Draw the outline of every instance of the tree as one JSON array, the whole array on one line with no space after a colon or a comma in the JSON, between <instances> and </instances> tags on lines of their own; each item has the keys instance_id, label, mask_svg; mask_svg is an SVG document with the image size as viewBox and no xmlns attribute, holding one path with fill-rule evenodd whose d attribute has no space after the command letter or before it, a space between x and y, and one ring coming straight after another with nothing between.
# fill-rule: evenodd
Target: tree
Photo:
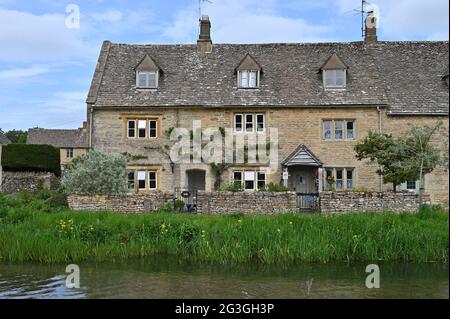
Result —
<instances>
[{"instance_id":1,"label":"tree","mask_svg":"<svg viewBox=\"0 0 450 319\"><path fill-rule=\"evenodd\" d=\"M419 127L414 125L403 138L395 138L390 135L370 132L366 138L355 146L356 156L358 160L368 159L372 162L376 162L380 167L376 172L383 176L385 183L393 182L395 192L396 186L409 180L420 180L421 194L420 201L421 203L424 185L424 176L432 171L439 165L446 165L446 152L442 153L441 149L431 143L432 138L442 127L442 122L438 122L436 125ZM448 150L448 146L443 148Z\"/></svg>"},{"instance_id":2,"label":"tree","mask_svg":"<svg viewBox=\"0 0 450 319\"><path fill-rule=\"evenodd\" d=\"M359 160L369 159L371 162L379 165L377 172L380 176L383 176L384 183L393 183L394 191L396 191L396 186L408 180L410 176L404 171L398 168L395 164L401 161L402 155L398 150L399 140L394 138L393 135L376 133L370 131L367 137L355 146L356 158Z\"/></svg>"},{"instance_id":3,"label":"tree","mask_svg":"<svg viewBox=\"0 0 450 319\"><path fill-rule=\"evenodd\" d=\"M27 134L29 134L25 131L19 130L11 130L7 132L6 131L5 135L12 143L25 144L26 144L27 140Z\"/></svg>"},{"instance_id":4,"label":"tree","mask_svg":"<svg viewBox=\"0 0 450 319\"><path fill-rule=\"evenodd\" d=\"M116 154L114 155L106 154L96 151L90 151L89 153L81 157L74 159L73 165L64 176L62 180L62 186L68 193L89 194L97 194L110 195L125 194L127 191L127 159L124 155Z\"/></svg>"}]
</instances>

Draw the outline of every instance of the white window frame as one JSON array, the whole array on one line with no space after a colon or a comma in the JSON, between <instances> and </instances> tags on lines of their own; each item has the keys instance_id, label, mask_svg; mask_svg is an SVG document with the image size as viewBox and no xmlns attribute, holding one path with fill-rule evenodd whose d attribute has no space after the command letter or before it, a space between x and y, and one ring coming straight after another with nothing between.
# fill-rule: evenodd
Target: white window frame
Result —
<instances>
[{"instance_id":1,"label":"white window frame","mask_svg":"<svg viewBox=\"0 0 450 319\"><path fill-rule=\"evenodd\" d=\"M356 138L356 131L355 120L345 120L345 139L348 140L355 140ZM351 138L348 137L348 123L352 123L353 127L352 131L353 133L353 137Z\"/></svg>"},{"instance_id":2,"label":"white window frame","mask_svg":"<svg viewBox=\"0 0 450 319\"><path fill-rule=\"evenodd\" d=\"M260 181L263 181L261 180L260 180L258 175L260 174L264 174L264 187L268 186L267 185L267 172L265 171L263 171L259 170L261 171L257 171L255 172L256 178L256 183L255 187L257 191L258 190L260 189L259 185L258 185Z\"/></svg>"},{"instance_id":3,"label":"white window frame","mask_svg":"<svg viewBox=\"0 0 450 319\"><path fill-rule=\"evenodd\" d=\"M245 89L255 89L259 87L259 83L260 71L256 70L239 70L238 73L238 88ZM255 74L255 85L253 86L251 85L250 74ZM246 76L246 83L243 85L242 81L244 73Z\"/></svg>"},{"instance_id":4,"label":"white window frame","mask_svg":"<svg viewBox=\"0 0 450 319\"><path fill-rule=\"evenodd\" d=\"M255 191L256 185L256 172L252 170L253 171L245 170L247 171L243 171L243 185L244 191ZM246 187L246 182L248 181L253 181L253 186L251 189ZM252 176L252 179L247 179L247 176Z\"/></svg>"},{"instance_id":5,"label":"white window frame","mask_svg":"<svg viewBox=\"0 0 450 319\"><path fill-rule=\"evenodd\" d=\"M150 71L137 71L136 74L136 87L139 89L156 89L158 88L159 76L159 71L152 71L148 70ZM139 77L140 75L144 75L146 76L145 81L145 85L143 86L140 85L139 81ZM154 75L155 77L155 86L150 86L150 75Z\"/></svg>"},{"instance_id":6,"label":"white window frame","mask_svg":"<svg viewBox=\"0 0 450 319\"><path fill-rule=\"evenodd\" d=\"M138 119L137 122L137 133L136 138L139 139L143 139L147 138L148 126L148 121L143 119ZM144 136L140 136L140 131L141 129L145 129L145 133ZM139 125L142 123L145 123L145 128L143 128Z\"/></svg>"},{"instance_id":7,"label":"white window frame","mask_svg":"<svg viewBox=\"0 0 450 319\"><path fill-rule=\"evenodd\" d=\"M416 191L417 187L417 181L407 181L406 184L406 189L409 191ZM414 182L414 188L410 188L409 185L409 183L411 183Z\"/></svg>"},{"instance_id":8,"label":"white window frame","mask_svg":"<svg viewBox=\"0 0 450 319\"><path fill-rule=\"evenodd\" d=\"M344 120L334 120L334 135L333 133L334 140L339 141L345 140L345 131L346 121ZM341 138L337 138L337 136L336 134L339 130L341 133ZM337 127L337 123L340 122L341 124L342 122L341 127L338 131Z\"/></svg>"},{"instance_id":9,"label":"white window frame","mask_svg":"<svg viewBox=\"0 0 450 319\"><path fill-rule=\"evenodd\" d=\"M244 122L245 122L244 118L244 114L242 113L235 113L234 116L234 132L237 133L243 133L245 131L244 128ZM241 116L241 129L239 132L237 129L237 123L236 118L237 116Z\"/></svg>"},{"instance_id":10,"label":"white window frame","mask_svg":"<svg viewBox=\"0 0 450 319\"><path fill-rule=\"evenodd\" d=\"M129 191L134 190L136 190L136 171L132 170L131 170L127 172L127 188ZM129 175L132 174L133 174L133 186L134 187L130 188L130 180Z\"/></svg>"},{"instance_id":11,"label":"white window frame","mask_svg":"<svg viewBox=\"0 0 450 319\"><path fill-rule=\"evenodd\" d=\"M255 116L256 127L255 128L257 133L264 133L265 131L265 114L263 113L256 113ZM258 116L262 116L262 130L259 130L258 125L259 121L258 123Z\"/></svg>"},{"instance_id":12,"label":"white window frame","mask_svg":"<svg viewBox=\"0 0 450 319\"><path fill-rule=\"evenodd\" d=\"M345 189L353 189L354 187L354 179L355 181L354 169L350 168L346 168L345 171ZM348 179L348 173L351 172L352 176L352 178L351 179ZM348 181L351 180L352 185L350 186L352 187L348 187Z\"/></svg>"},{"instance_id":13,"label":"white window frame","mask_svg":"<svg viewBox=\"0 0 450 319\"><path fill-rule=\"evenodd\" d=\"M148 136L151 140L152 139L158 138L158 120L156 119L149 119L148 124ZM155 132L155 136L151 136L151 132L152 130L151 126L151 122L155 122L155 129L154 127Z\"/></svg>"},{"instance_id":14,"label":"white window frame","mask_svg":"<svg viewBox=\"0 0 450 319\"><path fill-rule=\"evenodd\" d=\"M147 172L144 170L137 170L136 172L137 188L139 191L148 189L147 188ZM140 187L140 181L141 181L144 180L144 187ZM144 179L139 178L141 177L140 174L144 174Z\"/></svg>"},{"instance_id":15,"label":"white window frame","mask_svg":"<svg viewBox=\"0 0 450 319\"><path fill-rule=\"evenodd\" d=\"M138 138L137 137L137 133L136 135L137 127L137 120L133 119L129 119L128 121L127 119L127 138L132 139ZM130 123L133 122L134 122L134 137L130 136Z\"/></svg>"},{"instance_id":16,"label":"white window frame","mask_svg":"<svg viewBox=\"0 0 450 319\"><path fill-rule=\"evenodd\" d=\"M345 89L347 85L347 70L345 69L330 69L328 70L323 70L323 85L326 90L341 89ZM342 71L343 73L343 85L337 85L337 71ZM327 76L331 76L332 83L331 85L327 85Z\"/></svg>"},{"instance_id":17,"label":"white window frame","mask_svg":"<svg viewBox=\"0 0 450 319\"><path fill-rule=\"evenodd\" d=\"M147 170L148 185L148 189L151 190L157 190L158 188L158 172L155 170L149 170L148 172ZM154 173L155 175L154 182L155 180L155 187L153 188L150 187L150 182L154 180L150 178L150 174Z\"/></svg>"},{"instance_id":18,"label":"white window frame","mask_svg":"<svg viewBox=\"0 0 450 319\"><path fill-rule=\"evenodd\" d=\"M322 120L322 136L323 140L327 141L332 140L333 140L333 126L334 124L332 120ZM325 131L326 133L325 124L325 123L329 123L330 127L329 125L330 137L328 138L326 138Z\"/></svg>"},{"instance_id":19,"label":"white window frame","mask_svg":"<svg viewBox=\"0 0 450 319\"><path fill-rule=\"evenodd\" d=\"M322 119L322 140L325 141L334 141L338 142L347 141L352 141L356 140L357 133L356 126L356 120L352 119L351 120L347 119ZM336 135L336 123L338 122L342 122L342 138L337 140ZM353 123L353 138L348 138L348 134L347 125L349 122ZM330 138L325 138L325 123L330 123Z\"/></svg>"},{"instance_id":20,"label":"white window frame","mask_svg":"<svg viewBox=\"0 0 450 319\"><path fill-rule=\"evenodd\" d=\"M244 116L244 132L247 133L254 133L255 131L255 114L253 113L246 113ZM252 125L252 129L251 131L247 131L247 116L251 116L252 118L252 122L251 120Z\"/></svg>"}]
</instances>

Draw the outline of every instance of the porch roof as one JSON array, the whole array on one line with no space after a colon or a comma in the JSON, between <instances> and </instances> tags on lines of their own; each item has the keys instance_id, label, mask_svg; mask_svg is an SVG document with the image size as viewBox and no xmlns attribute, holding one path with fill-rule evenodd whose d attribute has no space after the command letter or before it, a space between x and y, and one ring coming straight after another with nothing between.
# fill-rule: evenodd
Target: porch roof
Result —
<instances>
[{"instance_id":1,"label":"porch roof","mask_svg":"<svg viewBox=\"0 0 450 319\"><path fill-rule=\"evenodd\" d=\"M314 155L308 147L303 144L302 144L298 146L296 150L289 155L282 163L283 166L314 166L319 167L323 165L323 163L319 160L317 156Z\"/></svg>"}]
</instances>

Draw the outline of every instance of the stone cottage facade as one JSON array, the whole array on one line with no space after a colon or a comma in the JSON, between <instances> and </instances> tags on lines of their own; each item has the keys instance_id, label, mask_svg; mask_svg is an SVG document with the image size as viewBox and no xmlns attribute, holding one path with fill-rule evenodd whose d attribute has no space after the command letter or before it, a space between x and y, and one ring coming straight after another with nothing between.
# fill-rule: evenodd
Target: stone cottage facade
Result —
<instances>
[{"instance_id":1,"label":"stone cottage facade","mask_svg":"<svg viewBox=\"0 0 450 319\"><path fill-rule=\"evenodd\" d=\"M87 100L89 147L109 153L125 153L134 157L129 166L129 187L131 192L173 191L177 187L192 187L207 191L213 191L216 175L210 164L202 162L173 163L165 150L172 143L167 134L174 128L193 129L193 121L200 121L203 128L229 128L235 136L267 133L274 128L278 131L278 161L275 169L267 170L267 165L245 163L228 165L221 174L222 184L239 181L248 192L271 182L286 184L292 191L309 193L321 191L328 188L345 189L363 188L368 190L379 191L390 189L376 173L377 166L356 160L353 146L371 131L402 135L412 123L418 125L433 124L440 120L448 128L448 42L378 42L375 28L367 28L366 41L345 43L277 44L213 44L210 33L211 23L206 15L200 21L200 36L196 45L136 45L103 43ZM440 168L425 178L426 189L434 202L448 203L448 172ZM413 181L404 187L411 188Z\"/></svg>"}]
</instances>

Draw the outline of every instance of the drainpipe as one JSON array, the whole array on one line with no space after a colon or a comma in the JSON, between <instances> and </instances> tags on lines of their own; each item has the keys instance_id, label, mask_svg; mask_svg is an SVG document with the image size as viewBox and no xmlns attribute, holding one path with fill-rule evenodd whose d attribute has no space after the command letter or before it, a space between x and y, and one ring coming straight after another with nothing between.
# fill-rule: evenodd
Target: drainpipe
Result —
<instances>
[{"instance_id":1,"label":"drainpipe","mask_svg":"<svg viewBox=\"0 0 450 319\"><path fill-rule=\"evenodd\" d=\"M377 106L378 118L378 128L379 134L382 134L382 112L380 106ZM382 192L383 190L383 177L381 174L379 177L379 191Z\"/></svg>"},{"instance_id":2,"label":"drainpipe","mask_svg":"<svg viewBox=\"0 0 450 319\"><path fill-rule=\"evenodd\" d=\"M89 127L89 149L93 148L92 147L92 131L93 115L93 107L91 104L90 109L90 117L89 122L90 120Z\"/></svg>"}]
</instances>

